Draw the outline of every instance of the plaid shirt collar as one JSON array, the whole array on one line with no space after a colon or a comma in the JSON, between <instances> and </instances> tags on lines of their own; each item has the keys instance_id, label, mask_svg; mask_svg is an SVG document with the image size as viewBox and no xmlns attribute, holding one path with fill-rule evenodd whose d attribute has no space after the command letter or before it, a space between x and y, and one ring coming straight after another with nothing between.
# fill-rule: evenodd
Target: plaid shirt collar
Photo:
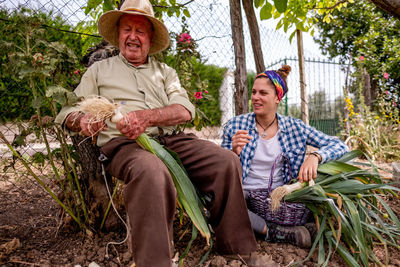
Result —
<instances>
[{"instance_id":1,"label":"plaid shirt collar","mask_svg":"<svg viewBox=\"0 0 400 267\"><path fill-rule=\"evenodd\" d=\"M281 133L286 133L287 131L287 127L285 121L286 123L285 117L281 115L278 113L276 113L278 120L278 131L283 132ZM250 114L251 127L249 129L255 130L256 131L257 126L255 118L256 118L256 114L254 112Z\"/></svg>"}]
</instances>

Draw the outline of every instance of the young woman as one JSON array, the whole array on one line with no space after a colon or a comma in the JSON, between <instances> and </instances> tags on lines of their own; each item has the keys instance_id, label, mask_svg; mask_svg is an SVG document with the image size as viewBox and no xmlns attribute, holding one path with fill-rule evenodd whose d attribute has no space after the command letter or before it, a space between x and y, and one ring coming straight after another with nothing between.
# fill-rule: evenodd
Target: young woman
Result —
<instances>
[{"instance_id":1,"label":"young woman","mask_svg":"<svg viewBox=\"0 0 400 267\"><path fill-rule=\"evenodd\" d=\"M239 156L242 165L243 189L247 200L251 190L266 188L272 183L272 189L287 183L296 178L300 181L308 181L316 178L318 164L339 158L348 151L348 147L336 137L329 136L295 118L283 116L277 113L278 105L288 90L286 79L291 70L291 66L285 65L277 71L266 71L257 75L253 85L251 98L252 102L253 112L234 117L225 126L223 136L222 147L231 150ZM272 242L287 242L302 247L310 247L311 243L310 231L304 226L294 226L290 227L279 225L266 221L260 216L249 210L249 214L253 229L257 233L265 236L265 240ZM306 156L307 145L315 146L318 150Z\"/></svg>"}]
</instances>

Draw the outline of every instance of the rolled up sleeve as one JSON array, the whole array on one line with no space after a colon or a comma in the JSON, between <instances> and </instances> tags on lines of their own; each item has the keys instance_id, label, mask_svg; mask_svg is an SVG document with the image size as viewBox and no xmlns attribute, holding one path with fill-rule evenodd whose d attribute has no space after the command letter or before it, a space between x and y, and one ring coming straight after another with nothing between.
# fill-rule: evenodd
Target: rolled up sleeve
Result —
<instances>
[{"instance_id":1,"label":"rolled up sleeve","mask_svg":"<svg viewBox=\"0 0 400 267\"><path fill-rule=\"evenodd\" d=\"M194 105L190 102L188 95L186 91L181 85L177 74L175 70L171 68L167 68L166 72L165 87L166 93L169 101L169 105L175 104L179 104L186 108L190 113L191 114L191 118L193 119L195 115L195 109Z\"/></svg>"}]
</instances>

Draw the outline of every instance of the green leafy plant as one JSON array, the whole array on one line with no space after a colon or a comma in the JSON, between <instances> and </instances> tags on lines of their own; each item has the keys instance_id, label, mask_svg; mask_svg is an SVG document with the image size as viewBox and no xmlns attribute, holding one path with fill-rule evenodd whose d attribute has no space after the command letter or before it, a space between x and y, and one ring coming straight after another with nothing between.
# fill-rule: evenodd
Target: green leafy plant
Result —
<instances>
[{"instance_id":1,"label":"green leafy plant","mask_svg":"<svg viewBox=\"0 0 400 267\"><path fill-rule=\"evenodd\" d=\"M51 115L50 107L47 102L42 104L33 101L34 98L29 79L23 79L23 76L29 75L29 72L33 70L42 72L41 78L37 75L31 78L34 84L38 84L37 88L42 88L42 84L48 86L56 83L68 89L73 88L79 81L80 75L73 72L81 68L77 59L81 56L79 47L81 43L80 36L72 34L66 34L52 28L42 26L47 25L59 29L70 30L73 28L64 22L60 17L55 16L51 13L34 12L28 9L21 8L11 12L0 9L0 26L2 30L0 34L0 56L1 60L0 77L0 110L8 111L0 113L0 121L10 121L18 119L25 120L29 120L31 116L35 114L35 110L33 105L40 105L43 115ZM29 40L30 43L28 52L26 45Z\"/></svg>"},{"instance_id":2,"label":"green leafy plant","mask_svg":"<svg viewBox=\"0 0 400 267\"><path fill-rule=\"evenodd\" d=\"M156 141L150 138L145 134L141 134L135 141L143 148L154 154L163 161L170 172L174 182L177 191L179 203L184 209L196 227L206 239L209 245L211 234L203 213L204 208L197 194L196 190L190 180L177 154L174 152L163 147Z\"/></svg>"},{"instance_id":3,"label":"green leafy plant","mask_svg":"<svg viewBox=\"0 0 400 267\"><path fill-rule=\"evenodd\" d=\"M2 133L0 138L7 145L15 158L19 159L30 175L38 182L77 224L82 229L88 229L89 215L77 171L76 159L61 127L53 123L53 119L57 114L59 106L67 103L72 104L77 100L76 95L64 87L71 88L78 80L75 69L78 65L78 60L73 50L61 42L53 41L42 27L43 21L41 17L32 15L29 10L23 10L16 14L14 20L17 25L9 24L5 26L5 30L13 33L14 39L1 42L1 50L7 49L8 53L6 60L3 66L17 84L25 84L27 93L31 98L30 104L34 114L27 124L19 124L21 134L15 137L13 142L9 142ZM32 133L36 134L37 141L43 142L45 149L45 153L38 152L31 157L22 156L17 149L27 143L27 136ZM37 162L43 164L44 160L48 161L54 176L48 181L34 172L33 167ZM50 141L53 137L61 144L59 149L53 150L50 145ZM52 189L51 184L56 184L61 193Z\"/></svg>"},{"instance_id":4,"label":"green leafy plant","mask_svg":"<svg viewBox=\"0 0 400 267\"><path fill-rule=\"evenodd\" d=\"M345 139L346 144L353 149L359 149L365 152L373 159L389 161L400 159L399 119L399 109L391 109L384 97L385 93L383 93L375 110L365 104L363 92L365 82L363 73L364 57L362 57L357 66L357 70L355 74L356 79L354 85L358 85L356 94L355 95L358 102L357 109L354 108L353 102L348 95L345 97L347 117L344 120L344 126L341 134Z\"/></svg>"},{"instance_id":5,"label":"green leafy plant","mask_svg":"<svg viewBox=\"0 0 400 267\"><path fill-rule=\"evenodd\" d=\"M387 195L399 198L395 192L400 192L399 188L386 183L379 174L373 163L367 164L370 169L360 168L353 164L346 163L363 154L359 151L352 151L337 161L329 162L319 166L318 173L314 186L307 186L290 194L285 197L285 201L302 202L312 211L319 230L308 256L301 262L306 261L318 246L318 266L329 266L329 260L336 250L349 266L368 266L371 261L378 263L388 265L388 245L400 250L400 221L394 212L384 200ZM385 263L381 262L375 254L373 248L378 245L382 246L386 254Z\"/></svg>"}]
</instances>

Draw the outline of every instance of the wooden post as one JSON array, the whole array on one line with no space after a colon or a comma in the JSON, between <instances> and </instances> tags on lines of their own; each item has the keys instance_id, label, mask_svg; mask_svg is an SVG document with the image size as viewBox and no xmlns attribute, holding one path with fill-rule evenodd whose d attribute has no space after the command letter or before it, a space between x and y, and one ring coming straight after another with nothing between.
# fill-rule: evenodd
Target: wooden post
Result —
<instances>
[{"instance_id":1,"label":"wooden post","mask_svg":"<svg viewBox=\"0 0 400 267\"><path fill-rule=\"evenodd\" d=\"M255 65L257 73L260 73L265 71L265 66L264 64L262 51L260 37L259 29L257 19L255 15L253 4L253 0L242 0L243 6L246 16L250 32L251 41L254 58Z\"/></svg>"},{"instance_id":2,"label":"wooden post","mask_svg":"<svg viewBox=\"0 0 400 267\"><path fill-rule=\"evenodd\" d=\"M307 98L306 85L305 78L304 55L303 46L302 33L300 30L296 30L297 38L298 51L299 65L300 85L301 91L301 110L302 118L301 118L304 123L309 124L308 102Z\"/></svg>"},{"instance_id":3,"label":"wooden post","mask_svg":"<svg viewBox=\"0 0 400 267\"><path fill-rule=\"evenodd\" d=\"M371 85L371 81L369 73L367 72L365 68L363 68L363 75L364 85L363 92L365 104L367 106L372 107L372 100Z\"/></svg>"},{"instance_id":4,"label":"wooden post","mask_svg":"<svg viewBox=\"0 0 400 267\"><path fill-rule=\"evenodd\" d=\"M352 57L352 53L350 53L350 55L346 73L345 83L344 92L345 97L349 97L349 78L351 67ZM346 107L345 109L344 107L345 128L346 133L349 137L350 130L349 113Z\"/></svg>"},{"instance_id":5,"label":"wooden post","mask_svg":"<svg viewBox=\"0 0 400 267\"><path fill-rule=\"evenodd\" d=\"M243 28L241 12L241 7L240 0L230 0L230 12L231 22L232 36L234 48L235 58L235 86L236 90L234 95L235 99L235 114L238 115L248 112L248 95L247 82L246 65L245 50Z\"/></svg>"}]
</instances>

